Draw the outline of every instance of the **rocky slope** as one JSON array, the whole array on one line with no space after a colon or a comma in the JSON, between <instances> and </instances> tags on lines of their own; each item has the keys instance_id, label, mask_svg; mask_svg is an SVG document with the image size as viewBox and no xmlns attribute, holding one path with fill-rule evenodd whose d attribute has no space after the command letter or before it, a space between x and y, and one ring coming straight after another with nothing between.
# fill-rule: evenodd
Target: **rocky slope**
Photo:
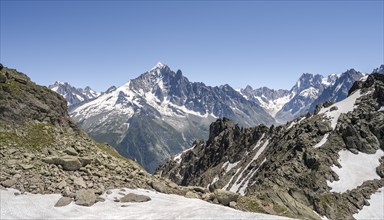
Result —
<instances>
[{"instance_id":1,"label":"rocky slope","mask_svg":"<svg viewBox=\"0 0 384 220\"><path fill-rule=\"evenodd\" d=\"M11 187L17 189L22 193L26 192L37 193L61 193L64 197L63 203L71 202L73 197L78 205L89 205L102 200L96 197L109 189L123 187L153 189L168 193L186 194L186 190L182 190L175 185L169 186L168 182L147 173L135 162L119 155L114 149L107 145L96 143L72 121L67 113L67 105L65 99L61 96L45 87L37 85L30 80L26 75L0 65L0 148L1 164L0 185L2 189Z\"/></svg>"},{"instance_id":2,"label":"rocky slope","mask_svg":"<svg viewBox=\"0 0 384 220\"><path fill-rule=\"evenodd\" d=\"M216 87L207 86L202 83L191 82L184 76L180 70L174 72L167 66L160 63L149 71L121 86L110 90L96 99L70 110L71 117L94 138L98 141L108 143L118 150L121 155L134 159L148 171L153 172L160 164L173 155L182 151L196 139L205 139L208 135L207 127L218 117L228 117L246 127L253 126L261 123L271 125L275 120L255 103L246 99L231 87L227 85Z\"/></svg>"},{"instance_id":3,"label":"rocky slope","mask_svg":"<svg viewBox=\"0 0 384 220\"><path fill-rule=\"evenodd\" d=\"M259 126L251 128L242 128L234 123L227 119L220 119L210 125L210 133L208 141L198 141L193 144L191 149L184 152L165 164L158 170L158 174L168 178L181 185L198 185L208 188L212 191L219 189L225 189L241 195L238 200L236 206L243 209L306 219L319 219L321 215L333 219L354 219L353 215L367 205L371 195L384 186L384 76L380 74L373 74L363 78L354 84L350 90L348 98L334 104L328 102L317 107L315 113L282 126L274 127Z\"/></svg>"}]
</instances>

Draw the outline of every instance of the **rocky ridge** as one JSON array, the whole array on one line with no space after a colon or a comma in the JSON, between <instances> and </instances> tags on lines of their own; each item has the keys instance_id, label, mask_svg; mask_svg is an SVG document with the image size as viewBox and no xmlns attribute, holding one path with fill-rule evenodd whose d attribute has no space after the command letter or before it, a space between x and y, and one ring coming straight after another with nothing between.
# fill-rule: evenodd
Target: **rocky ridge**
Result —
<instances>
[{"instance_id":1,"label":"rocky ridge","mask_svg":"<svg viewBox=\"0 0 384 220\"><path fill-rule=\"evenodd\" d=\"M234 123L227 119L220 119L210 125L210 133L208 141L198 141L193 144L192 148L179 155L158 169L158 174L182 185L197 185L213 190L224 189L240 194L236 206L241 209L306 219L319 219L321 215L333 219L353 219L353 215L369 203L370 196L384 186L384 114L382 110L384 105L384 75L375 73L365 77L355 83L349 91L349 97L341 102L333 104L329 102L319 105L316 109L315 113L280 126L267 127L263 125L251 128L242 128ZM344 181L346 177L338 175L339 170L349 168L341 159L341 155L345 153L367 157L378 155L377 167L372 168L374 178L361 176L361 183L346 190L340 190L340 181ZM353 171L347 176L353 176Z\"/></svg>"}]
</instances>

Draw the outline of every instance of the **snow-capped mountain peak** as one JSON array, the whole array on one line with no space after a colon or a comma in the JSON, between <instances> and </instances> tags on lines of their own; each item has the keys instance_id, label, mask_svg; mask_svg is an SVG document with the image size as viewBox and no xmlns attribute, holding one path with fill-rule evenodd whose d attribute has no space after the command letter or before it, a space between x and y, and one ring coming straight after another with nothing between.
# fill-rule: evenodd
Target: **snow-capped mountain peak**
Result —
<instances>
[{"instance_id":1,"label":"snow-capped mountain peak","mask_svg":"<svg viewBox=\"0 0 384 220\"><path fill-rule=\"evenodd\" d=\"M202 83L191 82L182 74L181 70L174 72L167 66L163 64L157 64L154 68L131 80L127 83L93 100L70 110L71 116L87 131L93 136L100 141L109 143L113 146L120 146L116 149L124 156L134 158L148 170L152 172L162 160L182 151L184 147L189 146L195 139L202 139L207 137L209 124L218 117L230 117L243 126L250 126L261 123L270 124L274 123L273 118L265 112L265 110L255 103L246 99L228 85L213 87L207 86Z\"/></svg>"},{"instance_id":2,"label":"snow-capped mountain peak","mask_svg":"<svg viewBox=\"0 0 384 220\"><path fill-rule=\"evenodd\" d=\"M375 68L372 73L379 73L384 74L384 64L382 64L382 66L381 64L379 68Z\"/></svg>"},{"instance_id":3,"label":"snow-capped mountain peak","mask_svg":"<svg viewBox=\"0 0 384 220\"><path fill-rule=\"evenodd\" d=\"M161 69L165 67L166 67L168 66L160 62L159 62L150 70L153 71L151 70Z\"/></svg>"},{"instance_id":4,"label":"snow-capped mountain peak","mask_svg":"<svg viewBox=\"0 0 384 220\"><path fill-rule=\"evenodd\" d=\"M68 106L71 106L94 99L101 95L101 93L95 91L88 86L83 89L74 87L68 83L66 82L57 81L53 84L48 86L48 88L55 92L60 94L61 95L67 100L68 104Z\"/></svg>"}]
</instances>

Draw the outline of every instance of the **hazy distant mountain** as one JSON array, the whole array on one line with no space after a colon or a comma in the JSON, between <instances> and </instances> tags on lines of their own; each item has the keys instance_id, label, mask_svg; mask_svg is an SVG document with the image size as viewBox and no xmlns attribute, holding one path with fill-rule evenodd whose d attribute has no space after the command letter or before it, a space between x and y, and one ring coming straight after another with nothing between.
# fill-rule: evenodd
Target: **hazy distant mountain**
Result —
<instances>
[{"instance_id":1,"label":"hazy distant mountain","mask_svg":"<svg viewBox=\"0 0 384 220\"><path fill-rule=\"evenodd\" d=\"M384 64L383 64L378 68L374 69L372 73L379 73L384 74Z\"/></svg>"},{"instance_id":2,"label":"hazy distant mountain","mask_svg":"<svg viewBox=\"0 0 384 220\"><path fill-rule=\"evenodd\" d=\"M260 105L262 107L273 117L275 117L278 111L293 97L290 96L292 96L289 90L281 90L283 89L276 90L270 89L266 87L255 89L248 85L245 89L242 89L238 91L245 96L248 99L254 101Z\"/></svg>"},{"instance_id":3,"label":"hazy distant mountain","mask_svg":"<svg viewBox=\"0 0 384 220\"><path fill-rule=\"evenodd\" d=\"M69 83L56 81L53 85L49 85L48 88L60 94L67 100L68 104L68 106L71 106L79 104L83 102L86 102L93 99L97 98L101 93L97 92L93 90L88 86L83 89L81 88L76 88L70 85Z\"/></svg>"},{"instance_id":4,"label":"hazy distant mountain","mask_svg":"<svg viewBox=\"0 0 384 220\"><path fill-rule=\"evenodd\" d=\"M348 91L356 80L358 80L365 75L352 69L340 74L333 74L326 77L318 74L317 75L306 73L301 76L291 90L275 90L264 87L255 90L248 86L244 89L239 90L240 93L249 100L252 100L257 103L262 107L280 124L292 120L309 112L313 112L317 104L319 104L325 101L339 101L347 97Z\"/></svg>"},{"instance_id":5,"label":"hazy distant mountain","mask_svg":"<svg viewBox=\"0 0 384 220\"><path fill-rule=\"evenodd\" d=\"M275 123L274 119L261 107L255 102L248 100L228 85L217 87L207 86L203 83L190 82L180 71L174 72L167 66L160 63L149 71L119 87L111 89L104 94L93 100L80 105L70 111L71 116L96 140L109 143L117 149L124 156L134 158L149 171L154 171L159 164L190 145L195 139L204 139L208 137L208 128L210 123L220 117L227 117L246 127L262 124L270 125Z\"/></svg>"}]
</instances>

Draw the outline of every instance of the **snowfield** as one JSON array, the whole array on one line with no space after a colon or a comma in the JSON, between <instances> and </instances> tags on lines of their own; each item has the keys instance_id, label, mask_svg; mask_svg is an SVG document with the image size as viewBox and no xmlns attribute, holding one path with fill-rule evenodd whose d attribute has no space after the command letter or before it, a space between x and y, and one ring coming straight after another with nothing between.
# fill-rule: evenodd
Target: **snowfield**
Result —
<instances>
[{"instance_id":1,"label":"snowfield","mask_svg":"<svg viewBox=\"0 0 384 220\"><path fill-rule=\"evenodd\" d=\"M45 195L31 194L15 196L14 193L19 191L12 189L0 190L1 196L1 219L168 219L263 219L290 219L285 217L239 211L231 208L213 204L197 199L189 199L181 196L173 195L169 195L141 189L127 189L123 194L134 193L149 196L152 200L148 202L141 203L122 203L114 202L114 197L123 197L119 193L118 189L113 190L111 195L102 194L106 201L97 203L90 207L79 206L72 203L70 205L62 207L54 207L55 203L60 199L61 195L57 194ZM128 207L121 207L123 204Z\"/></svg>"},{"instance_id":2,"label":"snowfield","mask_svg":"<svg viewBox=\"0 0 384 220\"><path fill-rule=\"evenodd\" d=\"M384 150L378 149L375 154L369 154L361 153L355 154L347 150L343 150L339 152L339 157L338 161L342 167L340 168L334 165L330 168L339 176L339 180L333 182L327 181L328 186L332 188L331 192L335 192L342 193L348 190L351 190L361 185L364 181L376 179L380 179L380 176L376 173L376 169L380 164L379 160L384 154Z\"/></svg>"},{"instance_id":3,"label":"snowfield","mask_svg":"<svg viewBox=\"0 0 384 220\"><path fill-rule=\"evenodd\" d=\"M384 219L384 209L383 211L384 203L384 186L377 191L377 192L372 195L368 201L371 204L368 206L364 206L362 210L358 213L352 216L358 220L360 219L363 220L371 219L369 220L380 220Z\"/></svg>"},{"instance_id":4,"label":"snowfield","mask_svg":"<svg viewBox=\"0 0 384 220\"><path fill-rule=\"evenodd\" d=\"M326 108L322 108L319 113L320 114L325 113L325 114L331 122L331 126L334 130L336 127L338 119L342 113L347 113L353 111L355 107L355 103L358 98L362 95L360 90L356 90L353 94L349 96L345 99L330 106ZM338 110L330 110L334 107L338 108L336 109Z\"/></svg>"}]
</instances>

